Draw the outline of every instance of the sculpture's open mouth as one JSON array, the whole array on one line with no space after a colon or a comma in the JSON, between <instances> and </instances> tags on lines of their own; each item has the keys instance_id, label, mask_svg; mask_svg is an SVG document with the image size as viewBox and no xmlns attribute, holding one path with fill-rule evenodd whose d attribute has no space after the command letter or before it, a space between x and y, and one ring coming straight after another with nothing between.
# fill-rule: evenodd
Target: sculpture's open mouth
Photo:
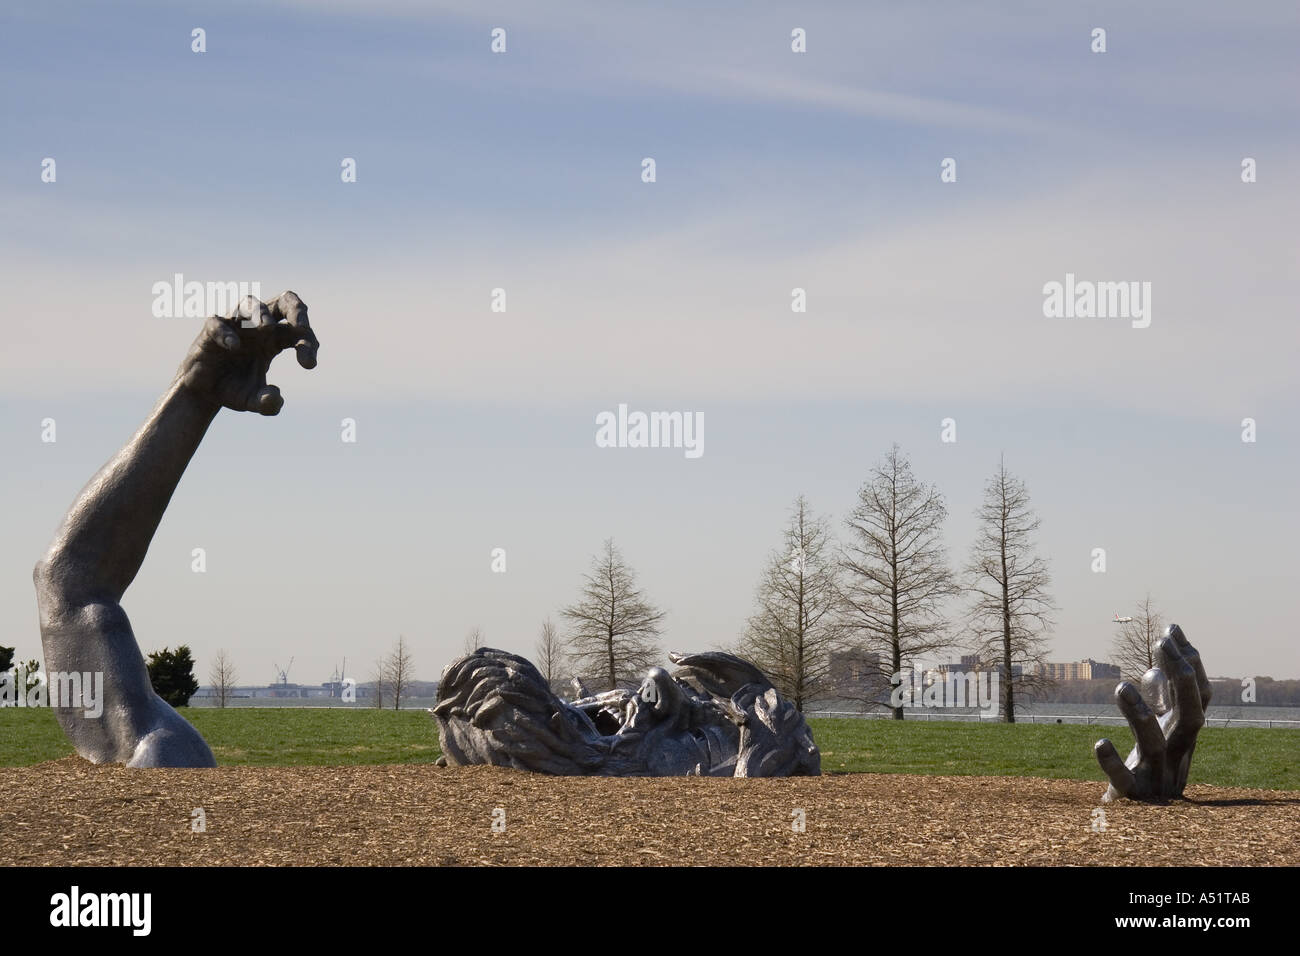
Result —
<instances>
[{"instance_id":1,"label":"sculpture's open mouth","mask_svg":"<svg viewBox=\"0 0 1300 956\"><path fill-rule=\"evenodd\" d=\"M622 716L608 706L597 706L580 708L591 719L599 734L603 736L615 736L624 728L624 720Z\"/></svg>"},{"instance_id":2,"label":"sculpture's open mouth","mask_svg":"<svg viewBox=\"0 0 1300 956\"><path fill-rule=\"evenodd\" d=\"M587 717L598 734L603 737L610 737L618 735L631 723L634 708L631 701L639 692L628 689L618 689L591 696L579 682L574 683L579 695L575 700L568 702L567 706Z\"/></svg>"}]
</instances>

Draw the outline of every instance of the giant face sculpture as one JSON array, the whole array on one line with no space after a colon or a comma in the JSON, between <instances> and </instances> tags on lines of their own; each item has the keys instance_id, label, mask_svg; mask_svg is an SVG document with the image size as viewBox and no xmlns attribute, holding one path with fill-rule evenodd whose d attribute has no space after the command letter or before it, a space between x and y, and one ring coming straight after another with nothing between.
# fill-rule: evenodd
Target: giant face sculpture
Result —
<instances>
[{"instance_id":1,"label":"giant face sculpture","mask_svg":"<svg viewBox=\"0 0 1300 956\"><path fill-rule=\"evenodd\" d=\"M614 690L568 702L557 697L531 662L501 650L482 648L444 668L434 712L443 753L442 765L489 764L560 775L765 777L820 774L820 755L802 714L778 693L766 676L751 664L725 653L668 656L679 667L672 673L653 667L638 688Z\"/></svg>"}]
</instances>

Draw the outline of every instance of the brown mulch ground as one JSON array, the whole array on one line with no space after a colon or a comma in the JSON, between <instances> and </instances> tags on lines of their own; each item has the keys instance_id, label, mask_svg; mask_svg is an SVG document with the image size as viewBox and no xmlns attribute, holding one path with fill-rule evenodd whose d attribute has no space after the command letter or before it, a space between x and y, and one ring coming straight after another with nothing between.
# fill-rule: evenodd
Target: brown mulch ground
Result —
<instances>
[{"instance_id":1,"label":"brown mulch ground","mask_svg":"<svg viewBox=\"0 0 1300 956\"><path fill-rule=\"evenodd\" d=\"M72 757L29 768L0 768L0 859L16 865L493 865L709 864L714 865L914 865L1133 864L1300 865L1300 793L1189 786L1187 800L1161 806L1107 804L1104 833L1091 828L1103 785L1087 782L1018 778L854 774L771 780L555 778L489 767L442 769L429 765L361 767L223 767L212 770L129 771ZM192 832L192 810L202 807L207 832ZM493 811L505 810L505 832L492 832ZM792 830L795 808L804 810L806 832Z\"/></svg>"}]
</instances>

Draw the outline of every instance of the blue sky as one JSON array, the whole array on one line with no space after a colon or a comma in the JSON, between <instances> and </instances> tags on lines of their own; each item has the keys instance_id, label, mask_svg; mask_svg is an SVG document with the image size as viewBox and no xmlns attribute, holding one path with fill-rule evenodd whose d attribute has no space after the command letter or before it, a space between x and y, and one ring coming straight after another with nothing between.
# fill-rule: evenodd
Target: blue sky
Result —
<instances>
[{"instance_id":1,"label":"blue sky","mask_svg":"<svg viewBox=\"0 0 1300 956\"><path fill-rule=\"evenodd\" d=\"M1110 619L1148 591L1184 627L1216 673L1298 676L1290 595L1300 511L1293 497L1296 454L1297 12L1293 5L999 5L995 14L962 4L882 5L499 3L17 4L0 13L0 248L9 300L0 363L0 436L7 454L0 568L0 641L37 653L30 569L78 488L135 428L195 334L194 320L153 318L151 284L169 278L260 281L267 295L292 287L309 303L322 343L319 369L272 368L288 404L278 420L222 413L181 487L126 604L144 649L187 640L201 661L226 646L246 680L269 679L272 661L296 656L295 676L322 681L344 656L366 668L401 632L413 641L421 674L431 679L476 624L494 645L529 652L541 619L572 599L592 553L612 534L668 616L664 646L689 650L734 640L752 606L754 583L796 494L840 520L871 467L896 439L948 497L953 561L965 558L980 492L999 455L1030 485L1060 605L1052 658L1105 657ZM594 415L618 405L703 412L706 454L594 447ZM1152 282L1153 322L1044 319L1041 287L1069 272L1091 279ZM489 572L490 548L507 548L509 572ZM1107 547L1108 573L1089 571L1091 548ZM958 443L938 442L943 417L958 420ZM357 444L339 442L341 418L358 420ZM190 573L190 550L207 548L208 573ZM489 30L506 28L508 53L491 54ZM808 313L790 313L794 286L808 289ZM342 158L357 159L358 182L339 182ZM808 31L808 53L789 51L794 26ZM58 443L40 442L42 418L57 419ZM1258 442L1240 442L1242 418L1258 420ZM488 311L494 287L507 289L508 312ZM1090 53L1090 32L1105 27L1109 51ZM944 157L957 159L958 182L939 182ZM192 28L207 30L207 53L190 52ZM57 160L57 183L40 182L42 158ZM1240 182L1245 156L1258 160L1258 182ZM640 181L645 156L657 160L657 182Z\"/></svg>"}]
</instances>

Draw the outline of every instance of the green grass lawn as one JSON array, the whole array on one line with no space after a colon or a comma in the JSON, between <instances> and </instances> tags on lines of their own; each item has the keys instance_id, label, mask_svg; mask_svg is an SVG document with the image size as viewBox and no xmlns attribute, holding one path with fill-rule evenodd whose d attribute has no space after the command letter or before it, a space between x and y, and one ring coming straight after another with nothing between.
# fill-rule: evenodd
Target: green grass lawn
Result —
<instances>
[{"instance_id":1,"label":"green grass lawn","mask_svg":"<svg viewBox=\"0 0 1300 956\"><path fill-rule=\"evenodd\" d=\"M1023 776L1105 781L1091 750L1096 740L1108 734L1123 755L1133 746L1127 728L1061 724L1005 724L815 718L809 721L822 753L823 772ZM433 762L439 754L435 725L426 712L361 709L186 709L182 712L206 738L222 765L342 765ZM1300 791L1300 730L1249 728L1207 728L1201 731L1191 774L1192 783ZM0 708L0 766L25 766L73 754L50 710Z\"/></svg>"},{"instance_id":2,"label":"green grass lawn","mask_svg":"<svg viewBox=\"0 0 1300 956\"><path fill-rule=\"evenodd\" d=\"M433 762L440 754L435 723L424 710L324 709L185 708L180 712L203 734L221 765L352 765ZM0 708L0 766L25 766L70 755L74 752L49 709Z\"/></svg>"},{"instance_id":3,"label":"green grass lawn","mask_svg":"<svg viewBox=\"0 0 1300 956\"><path fill-rule=\"evenodd\" d=\"M1126 726L1090 726L1082 724L1021 724L838 719L809 720L822 755L822 772L875 772L958 775L1024 776L1106 781L1093 755L1093 744L1103 737L1109 737L1123 757L1133 747L1133 737ZM1190 783L1270 789L1300 790L1300 730L1253 728L1203 728L1199 735L1190 774Z\"/></svg>"}]
</instances>

